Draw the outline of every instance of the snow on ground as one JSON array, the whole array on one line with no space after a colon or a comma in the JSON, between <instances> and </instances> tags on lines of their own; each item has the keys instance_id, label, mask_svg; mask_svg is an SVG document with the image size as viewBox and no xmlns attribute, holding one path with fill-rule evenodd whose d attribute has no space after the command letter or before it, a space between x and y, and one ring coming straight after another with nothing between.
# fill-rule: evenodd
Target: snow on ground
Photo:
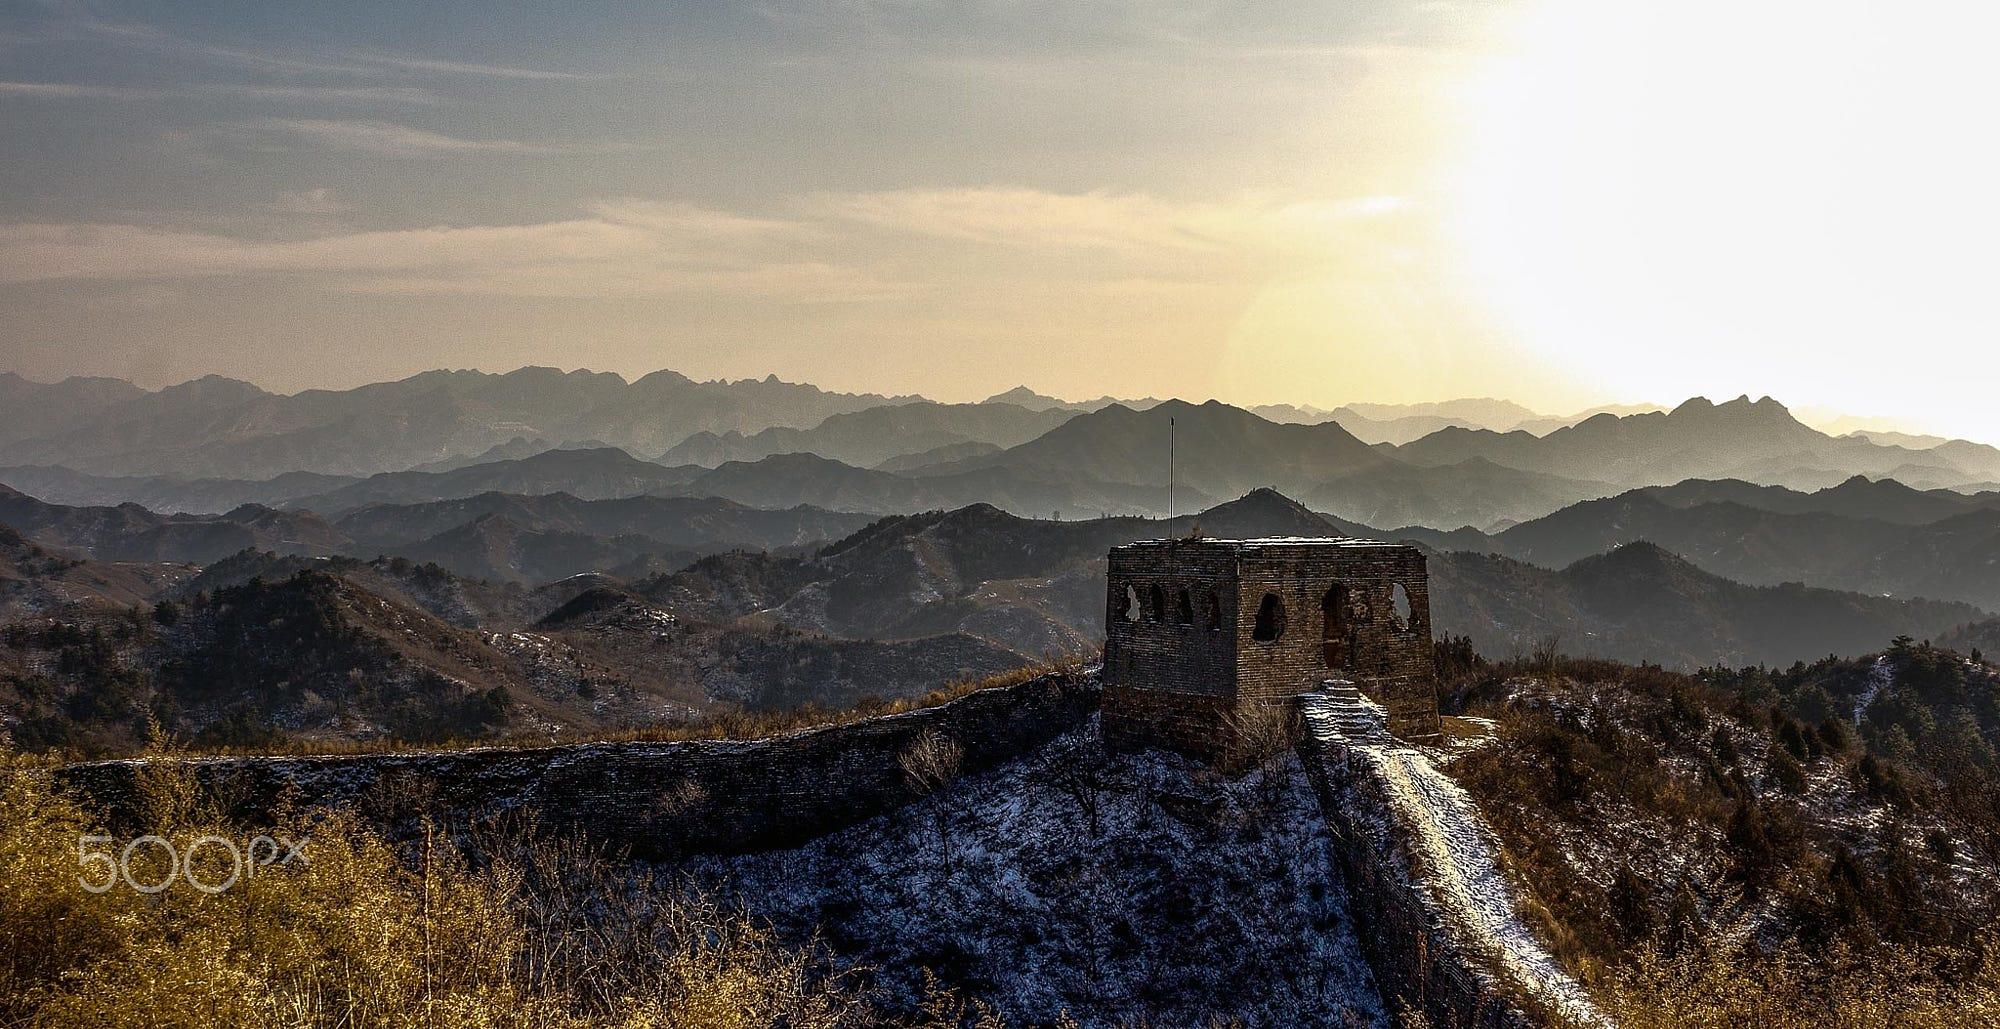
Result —
<instances>
[{"instance_id":1,"label":"snow on ground","mask_svg":"<svg viewBox=\"0 0 2000 1029\"><path fill-rule=\"evenodd\" d=\"M817 929L840 957L868 967L889 998L915 999L926 967L970 997L986 1000L1014 1024L1049 1024L1066 1012L1086 1026L1124 1024L1379 1027L1389 1024L1351 924L1330 838L1297 758L1287 753L1266 771L1229 783L1193 764L1157 754L1106 757L1091 724L1026 759L953 785L944 794L793 850L695 861L685 868L798 939ZM1095 829L1084 807L1091 795L1099 806Z\"/></svg>"},{"instance_id":2,"label":"snow on ground","mask_svg":"<svg viewBox=\"0 0 2000 1029\"><path fill-rule=\"evenodd\" d=\"M1855 704L1852 717L1854 726L1859 728L1869 707L1880 693L1894 682L1894 667L1887 655L1877 657L1871 670L1869 679Z\"/></svg>"},{"instance_id":3,"label":"snow on ground","mask_svg":"<svg viewBox=\"0 0 2000 1029\"><path fill-rule=\"evenodd\" d=\"M1417 830L1408 843L1423 858L1429 886L1481 945L1501 962L1503 967L1573 1019L1592 1024L1603 1022L1583 991L1560 967L1516 913L1514 894L1497 864L1496 846L1472 799L1421 753L1408 747L1363 747L1360 754L1386 784L1391 800L1404 814L1404 824Z\"/></svg>"},{"instance_id":4,"label":"snow on ground","mask_svg":"<svg viewBox=\"0 0 2000 1029\"><path fill-rule=\"evenodd\" d=\"M1606 1024L1583 990L1560 967L1517 913L1514 891L1498 865L1498 845L1471 797L1433 764L1428 756L1379 730L1384 713L1365 697L1336 703L1310 694L1302 705L1310 730L1322 740L1346 747L1356 765L1380 781L1398 815L1398 829L1406 834L1406 843L1419 858L1433 896L1478 948L1497 962L1502 972L1572 1019L1587 1024Z\"/></svg>"}]
</instances>

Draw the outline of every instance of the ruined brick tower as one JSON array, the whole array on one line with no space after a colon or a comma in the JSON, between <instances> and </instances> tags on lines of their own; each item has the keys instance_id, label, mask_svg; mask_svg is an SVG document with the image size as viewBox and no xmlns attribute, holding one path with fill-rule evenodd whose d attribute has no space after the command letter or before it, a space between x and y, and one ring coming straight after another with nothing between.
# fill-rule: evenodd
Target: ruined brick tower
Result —
<instances>
[{"instance_id":1,"label":"ruined brick tower","mask_svg":"<svg viewBox=\"0 0 2000 1029\"><path fill-rule=\"evenodd\" d=\"M1389 730L1409 740L1434 740L1439 733L1425 556L1413 547L1354 539L1274 538L1243 540L1193 538L1137 542L1110 550L1102 708L1104 738L1118 750L1154 745L1211 757L1225 744L1232 713L1286 701L1326 679L1347 679L1390 712Z\"/></svg>"}]
</instances>

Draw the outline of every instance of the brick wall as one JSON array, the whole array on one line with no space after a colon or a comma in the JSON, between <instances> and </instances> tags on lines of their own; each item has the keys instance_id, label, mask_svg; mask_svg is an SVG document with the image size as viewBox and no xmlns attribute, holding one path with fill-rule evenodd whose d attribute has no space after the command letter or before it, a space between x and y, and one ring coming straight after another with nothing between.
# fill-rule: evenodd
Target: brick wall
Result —
<instances>
[{"instance_id":1,"label":"brick wall","mask_svg":"<svg viewBox=\"0 0 2000 1029\"><path fill-rule=\"evenodd\" d=\"M1477 948L1452 926L1421 882L1421 872L1403 843L1406 832L1377 779L1352 772L1339 748L1321 745L1308 736L1299 750L1325 818L1335 828L1336 854L1349 885L1349 909L1384 1000L1422 1014L1432 1026L1460 1029L1530 1029L1535 1026L1560 1024L1551 1015L1526 1008L1518 991L1508 989Z\"/></svg>"},{"instance_id":2,"label":"brick wall","mask_svg":"<svg viewBox=\"0 0 2000 1029\"><path fill-rule=\"evenodd\" d=\"M1026 752L1086 718L1098 705L1094 677L1053 674L1015 685L981 690L936 707L751 741L586 744L561 747L322 757L183 759L198 781L245 813L267 811L289 790L306 804L352 804L365 813L382 811L384 797L416 794L458 818L468 820L530 811L548 828L578 832L647 858L694 852L741 852L792 846L915 800L897 758L926 729L948 736L964 747L966 772L982 770ZM65 766L54 774L120 822L128 820L137 801L133 782L141 761L113 761Z\"/></svg>"},{"instance_id":3,"label":"brick wall","mask_svg":"<svg viewBox=\"0 0 2000 1029\"><path fill-rule=\"evenodd\" d=\"M1232 706L1237 652L1233 628L1237 621L1233 556L1210 548L1138 548L1113 557L1108 577L1104 666L1103 733L1112 748L1127 749L1162 744L1185 753L1213 756L1219 742L1217 729Z\"/></svg>"},{"instance_id":4,"label":"brick wall","mask_svg":"<svg viewBox=\"0 0 2000 1029\"><path fill-rule=\"evenodd\" d=\"M1425 555L1413 548L1393 545L1335 546L1309 544L1259 545L1246 549L1240 567L1239 610L1246 613L1239 625L1238 693L1244 700L1285 701L1326 678L1347 678L1391 711L1391 730L1409 739L1430 739L1438 733ZM1337 642L1345 653L1344 666L1327 663L1325 602L1337 583L1345 596L1346 609ZM1266 644L1253 639L1255 616L1266 594L1278 596L1286 613L1286 628L1280 639ZM1404 590L1411 614L1406 620L1396 616L1396 587Z\"/></svg>"},{"instance_id":5,"label":"brick wall","mask_svg":"<svg viewBox=\"0 0 2000 1029\"><path fill-rule=\"evenodd\" d=\"M1425 556L1415 548L1364 541L1234 541L1185 538L1116 547L1110 556L1107 584L1105 671L1105 734L1114 747L1161 745L1206 757L1223 747L1224 715L1246 707L1285 702L1327 678L1348 678L1389 710L1391 730L1411 740L1432 740L1439 734ZM1258 623L1267 596L1275 598L1283 629L1273 639L1259 640ZM1399 587L1408 605L1408 617L1398 617L1396 599ZM1337 583L1333 616L1324 609Z\"/></svg>"}]
</instances>

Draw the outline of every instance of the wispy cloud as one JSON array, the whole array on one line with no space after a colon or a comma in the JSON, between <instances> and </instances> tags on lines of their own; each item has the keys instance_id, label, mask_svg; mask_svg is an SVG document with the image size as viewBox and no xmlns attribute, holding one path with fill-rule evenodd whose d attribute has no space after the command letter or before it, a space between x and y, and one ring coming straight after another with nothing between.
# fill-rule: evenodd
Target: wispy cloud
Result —
<instances>
[{"instance_id":1,"label":"wispy cloud","mask_svg":"<svg viewBox=\"0 0 2000 1029\"><path fill-rule=\"evenodd\" d=\"M263 118L210 125L202 133L214 140L257 148L287 148L304 146L414 158L492 154L537 155L627 153L650 149L646 145L620 142L588 143L461 137L394 122L371 119Z\"/></svg>"},{"instance_id":2,"label":"wispy cloud","mask_svg":"<svg viewBox=\"0 0 2000 1029\"><path fill-rule=\"evenodd\" d=\"M1351 240L1360 225L1400 211L1403 202L1384 197L1282 203L1255 199L1180 204L1145 195L1060 194L1017 187L822 195L801 201L789 217L750 214L676 202L621 198L595 203L579 218L514 225L446 226L327 234L278 242L206 230L129 224L24 224L0 227L0 282L173 280L225 276L292 276L348 292L562 296L631 296L696 291L819 300L857 299L990 282L993 275L1035 276L1057 257L1069 287L1131 291L1174 281L1228 280L1234 269L1323 260ZM265 210L314 217L338 214L345 206L329 188L282 194ZM391 145L464 149L474 143L420 133L384 132ZM940 242L968 251L947 266L929 261L923 248ZM1019 257L1004 268L978 255L997 246Z\"/></svg>"},{"instance_id":3,"label":"wispy cloud","mask_svg":"<svg viewBox=\"0 0 2000 1029\"><path fill-rule=\"evenodd\" d=\"M606 297L705 292L817 301L862 300L904 289L903 284L856 265L797 255L799 241L814 234L812 226L684 205L627 200L601 204L583 218L521 225L448 227L345 233L278 242L243 239L217 233L119 224L29 224L0 227L0 282L177 280L231 276L302 276L348 292ZM304 198L334 200L328 193Z\"/></svg>"},{"instance_id":4,"label":"wispy cloud","mask_svg":"<svg viewBox=\"0 0 2000 1029\"><path fill-rule=\"evenodd\" d=\"M398 73L548 81L589 79L597 76L565 70L532 68L499 63L456 60L430 55L347 49L304 53L227 44L192 38L146 23L77 16L60 23L61 31L94 37L118 44L198 62L293 75L375 77Z\"/></svg>"},{"instance_id":5,"label":"wispy cloud","mask_svg":"<svg viewBox=\"0 0 2000 1029\"><path fill-rule=\"evenodd\" d=\"M341 201L333 189L326 187L317 187L305 190L281 192L273 201L266 205L268 209L281 214L316 216L326 216L341 213L349 207Z\"/></svg>"},{"instance_id":6,"label":"wispy cloud","mask_svg":"<svg viewBox=\"0 0 2000 1029\"><path fill-rule=\"evenodd\" d=\"M1220 201L1175 202L1143 194L1060 193L1024 188L921 189L824 195L818 208L827 215L893 231L1013 247L1098 250L1132 257L1155 258L1193 251L1262 249L1311 250L1336 246L1355 223L1395 215L1408 205L1400 197L1382 196L1333 200L1283 201L1254 197Z\"/></svg>"},{"instance_id":7,"label":"wispy cloud","mask_svg":"<svg viewBox=\"0 0 2000 1029\"><path fill-rule=\"evenodd\" d=\"M444 99L430 90L412 87L376 86L286 86L242 83L193 84L176 92L193 96L216 95L243 99L280 102L381 104L395 104L429 106L443 103Z\"/></svg>"},{"instance_id":8,"label":"wispy cloud","mask_svg":"<svg viewBox=\"0 0 2000 1029\"><path fill-rule=\"evenodd\" d=\"M116 98L144 94L144 91L127 90L115 87L53 82L0 81L0 96L63 98Z\"/></svg>"},{"instance_id":9,"label":"wispy cloud","mask_svg":"<svg viewBox=\"0 0 2000 1029\"><path fill-rule=\"evenodd\" d=\"M443 101L436 93L416 87L304 85L274 85L243 83L201 83L171 87L131 87L96 84L55 82L0 81L0 97L79 98L123 100L143 100L167 97L192 97L219 96L246 100L279 102L435 105Z\"/></svg>"},{"instance_id":10,"label":"wispy cloud","mask_svg":"<svg viewBox=\"0 0 2000 1029\"><path fill-rule=\"evenodd\" d=\"M552 81L570 81L596 79L600 76L575 72L411 56L371 53L359 53L352 55L354 60L383 67L415 72L506 79Z\"/></svg>"}]
</instances>

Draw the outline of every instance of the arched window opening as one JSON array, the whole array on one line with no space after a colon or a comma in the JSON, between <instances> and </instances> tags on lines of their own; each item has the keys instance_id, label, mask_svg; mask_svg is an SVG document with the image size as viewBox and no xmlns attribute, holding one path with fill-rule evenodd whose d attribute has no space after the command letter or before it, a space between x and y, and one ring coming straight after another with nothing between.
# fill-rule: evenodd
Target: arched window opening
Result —
<instances>
[{"instance_id":1,"label":"arched window opening","mask_svg":"<svg viewBox=\"0 0 2000 1029\"><path fill-rule=\"evenodd\" d=\"M1399 631L1408 632L1413 624L1413 606L1408 591L1403 583L1399 582L1394 585L1392 608L1395 628Z\"/></svg>"},{"instance_id":2,"label":"arched window opening","mask_svg":"<svg viewBox=\"0 0 2000 1029\"><path fill-rule=\"evenodd\" d=\"M1253 628L1253 639L1259 642L1274 642L1283 635L1285 628L1285 615L1282 602L1276 594L1266 593L1261 600Z\"/></svg>"},{"instance_id":3,"label":"arched window opening","mask_svg":"<svg viewBox=\"0 0 2000 1029\"><path fill-rule=\"evenodd\" d=\"M1349 659L1349 607L1348 590L1344 583L1334 583L1322 597L1321 608L1323 616L1322 631L1323 663L1330 668L1345 668Z\"/></svg>"},{"instance_id":4,"label":"arched window opening","mask_svg":"<svg viewBox=\"0 0 2000 1029\"><path fill-rule=\"evenodd\" d=\"M1222 600L1217 592L1209 591L1207 600L1208 621L1207 626L1209 631L1220 631L1223 624Z\"/></svg>"},{"instance_id":5,"label":"arched window opening","mask_svg":"<svg viewBox=\"0 0 2000 1029\"><path fill-rule=\"evenodd\" d=\"M1176 620L1183 625L1192 625L1194 620L1191 594L1187 588L1181 588L1177 594Z\"/></svg>"},{"instance_id":6,"label":"arched window opening","mask_svg":"<svg viewBox=\"0 0 2000 1029\"><path fill-rule=\"evenodd\" d=\"M1147 613L1150 620L1157 622L1165 620L1165 604L1164 595L1159 585L1153 585L1149 591L1149 609Z\"/></svg>"},{"instance_id":7,"label":"arched window opening","mask_svg":"<svg viewBox=\"0 0 2000 1029\"><path fill-rule=\"evenodd\" d=\"M1127 586L1124 591L1119 602L1119 616L1128 622L1138 622L1141 617L1141 603L1139 595L1135 587Z\"/></svg>"}]
</instances>

